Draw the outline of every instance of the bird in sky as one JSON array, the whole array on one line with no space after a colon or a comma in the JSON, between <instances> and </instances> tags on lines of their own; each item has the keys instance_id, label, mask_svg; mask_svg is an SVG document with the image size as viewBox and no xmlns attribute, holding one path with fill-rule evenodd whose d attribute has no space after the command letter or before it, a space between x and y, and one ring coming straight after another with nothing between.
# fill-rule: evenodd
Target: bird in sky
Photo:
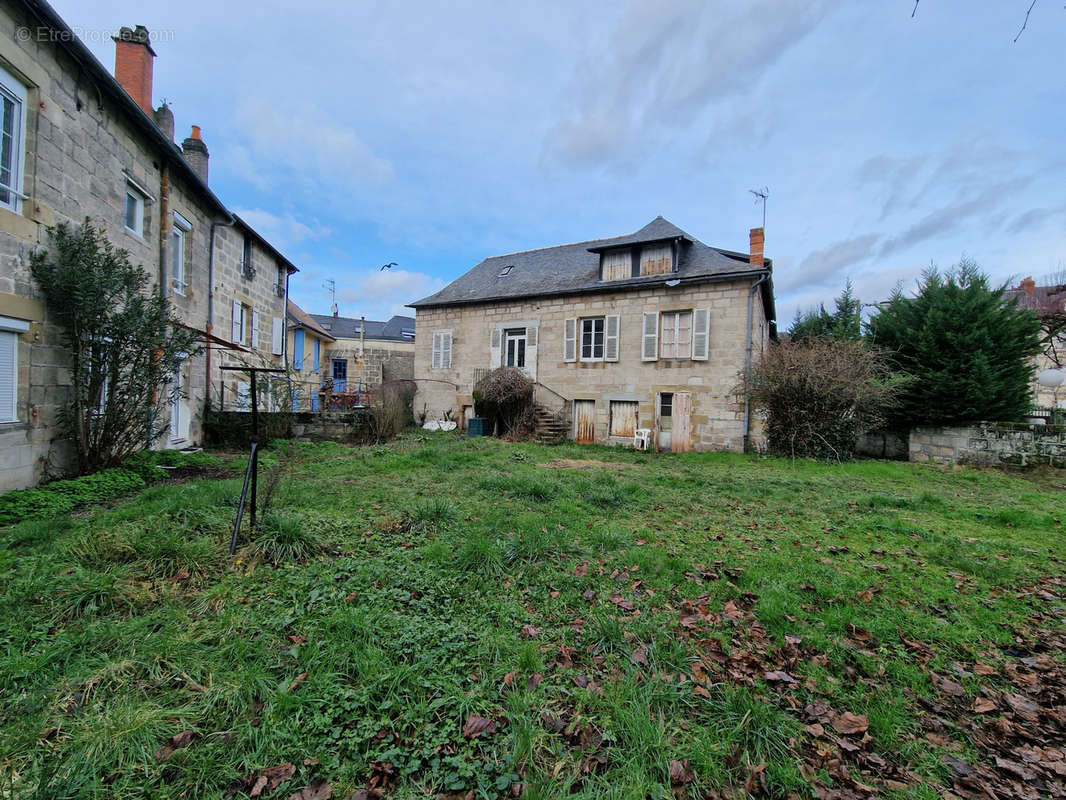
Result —
<instances>
[{"instance_id":1,"label":"bird in sky","mask_svg":"<svg viewBox=\"0 0 1066 800\"><path fill-rule=\"evenodd\" d=\"M381 267L379 271L382 271L390 269L390 268L399 265L395 262L389 262Z\"/></svg>"}]
</instances>

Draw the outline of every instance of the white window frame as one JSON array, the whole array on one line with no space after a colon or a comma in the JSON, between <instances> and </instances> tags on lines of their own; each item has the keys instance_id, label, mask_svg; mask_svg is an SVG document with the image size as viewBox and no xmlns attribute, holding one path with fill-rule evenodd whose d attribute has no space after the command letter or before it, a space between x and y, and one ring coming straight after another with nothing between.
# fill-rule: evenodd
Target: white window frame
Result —
<instances>
[{"instance_id":1,"label":"white window frame","mask_svg":"<svg viewBox=\"0 0 1066 800\"><path fill-rule=\"evenodd\" d=\"M512 366L518 368L525 368L527 363L528 338L527 329L523 327L524 328L504 329L503 366ZM515 358L515 364L509 364L511 353L511 343L514 342ZM519 342L521 342L521 364L517 363L519 359Z\"/></svg>"},{"instance_id":2,"label":"white window frame","mask_svg":"<svg viewBox=\"0 0 1066 800\"><path fill-rule=\"evenodd\" d=\"M431 370L451 369L452 364L453 338L451 330L433 331L432 339L431 360Z\"/></svg>"},{"instance_id":3,"label":"white window frame","mask_svg":"<svg viewBox=\"0 0 1066 800\"><path fill-rule=\"evenodd\" d=\"M606 348L606 316L582 317L579 322L577 347L580 361L585 362L597 362L605 360ZM585 357L585 331L586 323L591 323L591 356ZM596 337L595 324L597 320L601 323L600 342L601 353L597 358L595 354L596 346Z\"/></svg>"},{"instance_id":4,"label":"white window frame","mask_svg":"<svg viewBox=\"0 0 1066 800\"><path fill-rule=\"evenodd\" d=\"M665 360L692 360L693 333L694 323L692 309L664 311L660 312L660 357ZM682 341L680 323L682 315L688 314L688 335ZM672 353L667 355L667 345L665 333L669 330L673 333ZM687 345L687 355L681 355L679 349L684 340Z\"/></svg>"},{"instance_id":5,"label":"white window frame","mask_svg":"<svg viewBox=\"0 0 1066 800\"><path fill-rule=\"evenodd\" d=\"M185 290L189 284L185 281L186 273L186 236L192 229L192 224L177 212L173 212L173 225L171 241L173 251L171 255L172 283L173 290L177 295L185 296ZM180 275L177 273L180 264ZM180 249L180 258L178 254Z\"/></svg>"},{"instance_id":6,"label":"white window frame","mask_svg":"<svg viewBox=\"0 0 1066 800\"><path fill-rule=\"evenodd\" d=\"M9 195L8 201L0 201L0 207L4 207L16 213L20 211L22 201L29 198L22 193L26 143L25 142L27 95L27 89L25 85L0 66L0 92L15 105L12 138L11 167L11 184L4 187Z\"/></svg>"},{"instance_id":7,"label":"white window frame","mask_svg":"<svg viewBox=\"0 0 1066 800\"><path fill-rule=\"evenodd\" d=\"M19 360L19 346L20 340L19 335L29 330L29 323L25 321L6 317L0 316L0 337L10 338L12 348L11 403L9 407L0 408L0 424L18 422Z\"/></svg>"},{"instance_id":8,"label":"white window frame","mask_svg":"<svg viewBox=\"0 0 1066 800\"><path fill-rule=\"evenodd\" d=\"M127 180L126 185L126 201L124 211L124 225L127 232L143 239L144 223L144 212L146 197L140 189ZM134 205L134 217L135 227L129 227L129 209L131 197Z\"/></svg>"}]
</instances>

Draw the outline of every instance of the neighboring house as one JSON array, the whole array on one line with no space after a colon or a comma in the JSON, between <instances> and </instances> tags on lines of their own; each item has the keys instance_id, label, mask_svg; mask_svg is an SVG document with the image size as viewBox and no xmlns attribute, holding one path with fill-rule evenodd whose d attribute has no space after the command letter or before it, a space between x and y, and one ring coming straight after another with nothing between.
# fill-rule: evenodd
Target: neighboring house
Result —
<instances>
[{"instance_id":1,"label":"neighboring house","mask_svg":"<svg viewBox=\"0 0 1066 800\"><path fill-rule=\"evenodd\" d=\"M438 292L415 303L418 336L415 359L416 408L435 418L449 410L467 419L471 415L473 383L488 370L502 366L521 367L537 384L537 402L565 419L571 437L580 442L631 444L636 429L651 429L653 444L662 450L743 449L751 432L751 420L740 386L745 368L776 335L770 260L763 258L763 229L751 230L749 254L709 247L660 216L632 235L490 257Z\"/></svg>"},{"instance_id":2,"label":"neighboring house","mask_svg":"<svg viewBox=\"0 0 1066 800\"><path fill-rule=\"evenodd\" d=\"M156 446L179 447L198 442L208 386L222 386L218 365L236 352L242 359L284 366L284 283L295 268L241 220L233 216L207 185L208 151L196 127L180 148L174 142L173 115L166 105L152 109L153 52L146 28L124 28L116 38L115 78L46 2L39 0L0 0L0 117L4 128L0 143L0 491L32 485L46 475L60 473L69 462L69 451L57 437L57 414L66 401L70 378L68 355L61 345L61 332L50 320L29 270L29 253L48 242L46 228L62 220L77 224L88 217L155 278L155 290L167 296L184 325L202 334L208 350L185 360L175 377L184 396L170 408L170 430ZM241 276L241 260L249 249L256 267L254 276ZM241 329L231 319L240 305Z\"/></svg>"},{"instance_id":3,"label":"neighboring house","mask_svg":"<svg viewBox=\"0 0 1066 800\"><path fill-rule=\"evenodd\" d=\"M374 391L384 382L414 378L415 336L415 318L395 315L385 322L345 317L311 314L311 318L337 340L330 346L326 355L327 362L323 378L331 381L332 391L339 393L361 393Z\"/></svg>"},{"instance_id":4,"label":"neighboring house","mask_svg":"<svg viewBox=\"0 0 1066 800\"><path fill-rule=\"evenodd\" d=\"M291 355L289 366L292 378L291 407L293 411L320 411L320 398L319 394L328 363L328 349L338 341L310 315L290 300L287 307L288 331L288 351Z\"/></svg>"},{"instance_id":5,"label":"neighboring house","mask_svg":"<svg viewBox=\"0 0 1066 800\"><path fill-rule=\"evenodd\" d=\"M1048 324L1057 325L1060 332L1045 347L1044 351L1035 357L1032 383L1033 403L1038 408L1066 407L1066 385L1055 388L1042 385L1037 380L1038 374L1049 369L1066 369L1066 284L1038 286L1032 277L1026 277L1018 285L1004 292L1007 297L1017 297L1019 307L1029 309L1040 315L1045 321L1045 329Z\"/></svg>"}]
</instances>

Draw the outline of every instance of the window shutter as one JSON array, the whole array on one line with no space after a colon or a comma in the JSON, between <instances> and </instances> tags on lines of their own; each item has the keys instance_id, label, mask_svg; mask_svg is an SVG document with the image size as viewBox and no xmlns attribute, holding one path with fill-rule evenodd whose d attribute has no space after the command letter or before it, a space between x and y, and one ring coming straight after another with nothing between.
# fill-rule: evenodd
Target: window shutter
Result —
<instances>
[{"instance_id":1,"label":"window shutter","mask_svg":"<svg viewBox=\"0 0 1066 800\"><path fill-rule=\"evenodd\" d=\"M526 332L525 371L530 378L535 381L537 376L537 346L539 335L539 329L536 327L527 327Z\"/></svg>"},{"instance_id":2,"label":"window shutter","mask_svg":"<svg viewBox=\"0 0 1066 800\"><path fill-rule=\"evenodd\" d=\"M18 335L12 332L0 332L0 422L9 422L17 419L17 357Z\"/></svg>"},{"instance_id":3,"label":"window shutter","mask_svg":"<svg viewBox=\"0 0 1066 800\"><path fill-rule=\"evenodd\" d=\"M259 312L254 308L252 308L251 313L250 339L249 344L252 349L258 349L259 345Z\"/></svg>"},{"instance_id":4,"label":"window shutter","mask_svg":"<svg viewBox=\"0 0 1066 800\"><path fill-rule=\"evenodd\" d=\"M569 362L575 362L577 358L577 318L566 318L564 325L564 361Z\"/></svg>"},{"instance_id":5,"label":"window shutter","mask_svg":"<svg viewBox=\"0 0 1066 800\"><path fill-rule=\"evenodd\" d=\"M709 330L710 308L694 309L693 316L692 345L691 356L693 360L709 360Z\"/></svg>"},{"instance_id":6,"label":"window shutter","mask_svg":"<svg viewBox=\"0 0 1066 800\"><path fill-rule=\"evenodd\" d=\"M619 315L607 315L605 319L605 361L611 362L615 362L619 360L619 333L620 319Z\"/></svg>"},{"instance_id":7,"label":"window shutter","mask_svg":"<svg viewBox=\"0 0 1066 800\"><path fill-rule=\"evenodd\" d=\"M283 354L284 348L284 324L283 319L276 317L272 317L272 354L277 355Z\"/></svg>"},{"instance_id":8,"label":"window shutter","mask_svg":"<svg viewBox=\"0 0 1066 800\"><path fill-rule=\"evenodd\" d=\"M498 328L494 328L491 333L490 344L490 369L495 369L503 365L502 354L502 331Z\"/></svg>"},{"instance_id":9,"label":"window shutter","mask_svg":"<svg viewBox=\"0 0 1066 800\"><path fill-rule=\"evenodd\" d=\"M659 312L644 312L643 317L642 356L642 361L654 361L658 360L658 338L659 316Z\"/></svg>"},{"instance_id":10,"label":"window shutter","mask_svg":"<svg viewBox=\"0 0 1066 800\"><path fill-rule=\"evenodd\" d=\"M313 344L313 371L318 374L320 367L320 349L321 341L316 338Z\"/></svg>"},{"instance_id":11,"label":"window shutter","mask_svg":"<svg viewBox=\"0 0 1066 800\"><path fill-rule=\"evenodd\" d=\"M441 369L441 334L435 332L432 336L432 346L431 369Z\"/></svg>"},{"instance_id":12,"label":"window shutter","mask_svg":"<svg viewBox=\"0 0 1066 800\"><path fill-rule=\"evenodd\" d=\"M231 340L234 343L241 343L241 317L242 309L239 301L234 300L232 304L232 317Z\"/></svg>"},{"instance_id":13,"label":"window shutter","mask_svg":"<svg viewBox=\"0 0 1066 800\"><path fill-rule=\"evenodd\" d=\"M295 330L293 340L293 352L292 365L295 370L303 370L305 332L302 330Z\"/></svg>"},{"instance_id":14,"label":"window shutter","mask_svg":"<svg viewBox=\"0 0 1066 800\"><path fill-rule=\"evenodd\" d=\"M452 335L450 331L441 333L441 367L446 369L451 368L452 362Z\"/></svg>"}]
</instances>

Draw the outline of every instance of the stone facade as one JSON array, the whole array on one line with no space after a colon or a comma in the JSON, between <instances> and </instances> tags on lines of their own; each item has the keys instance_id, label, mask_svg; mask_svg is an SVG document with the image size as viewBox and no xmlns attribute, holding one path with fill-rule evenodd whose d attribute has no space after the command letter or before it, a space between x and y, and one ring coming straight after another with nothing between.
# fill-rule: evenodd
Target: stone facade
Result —
<instances>
[{"instance_id":1,"label":"stone facade","mask_svg":"<svg viewBox=\"0 0 1066 800\"><path fill-rule=\"evenodd\" d=\"M1066 426L1016 423L991 423L985 422L966 427L944 428L918 427L911 431L909 439L909 460L944 464L955 463L995 466L1031 467L1040 465L1066 468Z\"/></svg>"},{"instance_id":2,"label":"stone facade","mask_svg":"<svg viewBox=\"0 0 1066 800\"><path fill-rule=\"evenodd\" d=\"M673 288L662 285L631 291L605 291L573 297L544 297L476 304L418 308L415 353L416 395L414 405L416 415L424 410L429 418L439 418L448 409L458 418L470 416L475 371L497 367L501 349L493 347L493 330L520 327L536 329L535 344L526 348L527 369L541 387L537 393L549 407L556 397L594 402L594 441L611 444L632 444L632 438L610 436L612 403L637 403L637 427L652 429L654 446L659 438L659 395L682 392L691 394L691 446L697 450L741 450L745 440L743 395L740 389L746 359L747 321L752 279L739 279L686 284ZM658 358L653 361L642 360L642 325L645 312L690 311L703 308L711 309L708 360ZM566 361L564 357L564 327L567 320L602 316L619 315L618 361ZM769 327L758 295L751 304L753 361L769 343ZM434 332L451 332L451 364L433 369ZM760 443L759 431L753 423L754 446Z\"/></svg>"},{"instance_id":3,"label":"stone facade","mask_svg":"<svg viewBox=\"0 0 1066 800\"><path fill-rule=\"evenodd\" d=\"M69 463L68 448L58 439L57 414L66 401L70 383L69 360L29 272L29 254L48 242L47 228L60 221L78 224L87 217L154 278L153 291L164 291L186 326L229 340L232 298L258 308L266 326L266 344L244 358L284 365L284 322L279 354L271 352L270 319L284 316L284 299L274 290L284 261L286 278L291 266L239 220L235 220L186 161L172 139L173 131L162 133L152 118L108 74L49 8L30 14L21 2L0 2L0 84L24 97L13 153L17 168L11 180L25 198L0 209L0 336L15 333L17 358L14 421L0 415L0 491L32 485L49 476L61 473ZM218 385L219 349L185 360L179 375L183 394L176 427L157 446L185 446L199 441L208 385ZM251 282L238 276L244 236L252 232L258 272ZM173 273L176 225L184 232L184 277L180 284ZM133 228L127 227L127 194L130 190L142 201ZM150 103L150 61L141 43L121 42L120 47L142 48L131 57L145 59ZM214 286L209 278L211 229L215 228Z\"/></svg>"},{"instance_id":4,"label":"stone facade","mask_svg":"<svg viewBox=\"0 0 1066 800\"><path fill-rule=\"evenodd\" d=\"M340 338L329 345L327 357L327 371L334 359L347 359L350 390L354 390L356 385L372 390L387 381L414 379L415 343L378 340L367 338L364 343L357 339Z\"/></svg>"}]
</instances>

